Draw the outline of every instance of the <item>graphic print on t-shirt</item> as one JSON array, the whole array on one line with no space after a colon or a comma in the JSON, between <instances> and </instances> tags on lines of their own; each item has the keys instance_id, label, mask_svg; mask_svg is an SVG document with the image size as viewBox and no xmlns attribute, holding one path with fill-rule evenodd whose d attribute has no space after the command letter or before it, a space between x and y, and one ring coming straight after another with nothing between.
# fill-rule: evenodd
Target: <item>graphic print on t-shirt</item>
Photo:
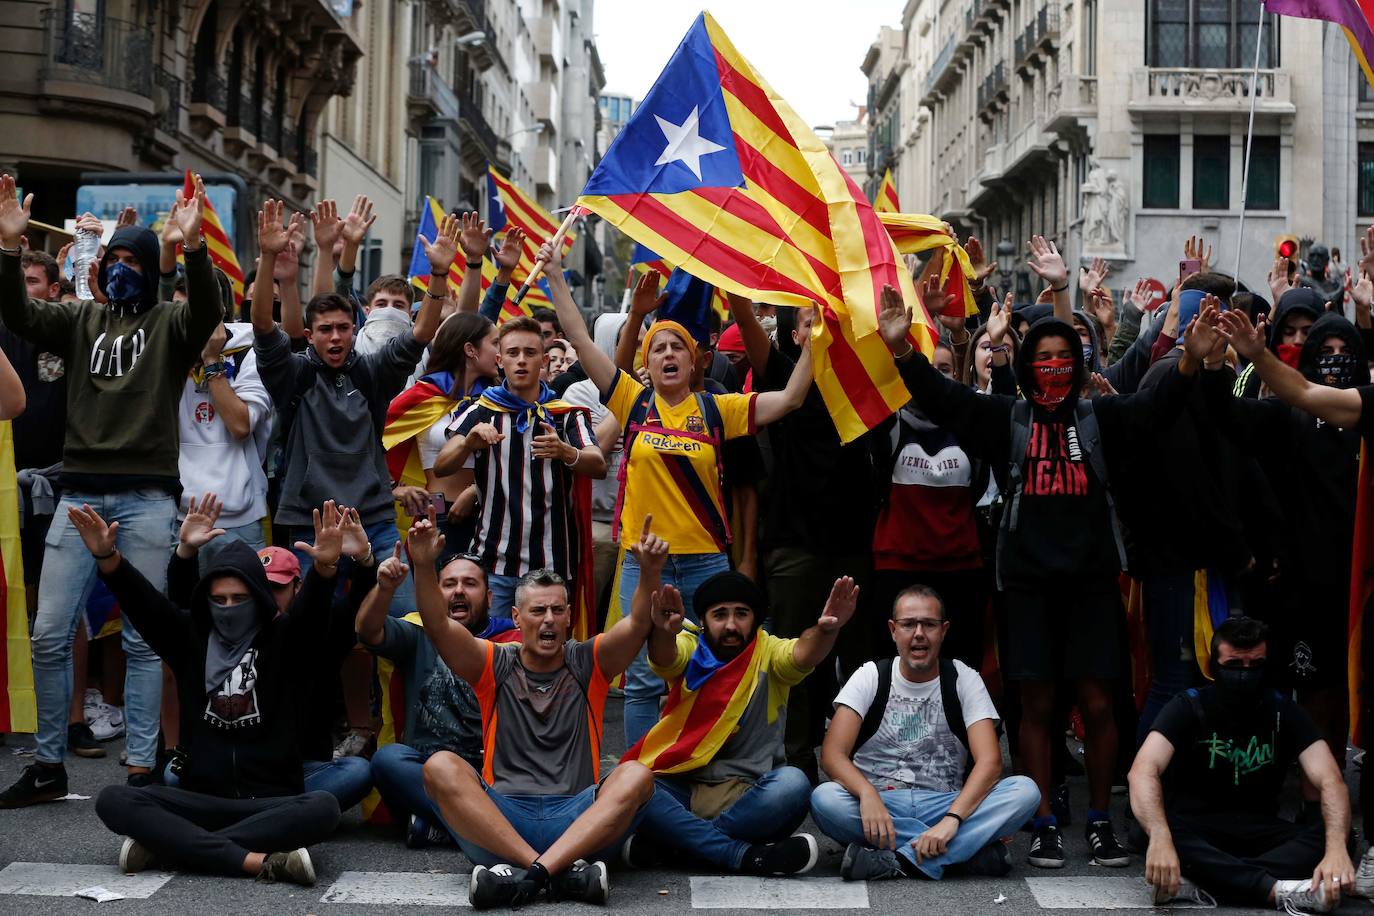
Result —
<instances>
[{"instance_id":1,"label":"graphic print on t-shirt","mask_svg":"<svg viewBox=\"0 0 1374 916\"><path fill-rule=\"evenodd\" d=\"M1079 445L1076 428L1062 423L1043 423L1033 422L1027 448L1024 472L1024 494L1034 496L1071 495L1084 497L1088 492L1088 484L1083 452Z\"/></svg>"},{"instance_id":2,"label":"graphic print on t-shirt","mask_svg":"<svg viewBox=\"0 0 1374 916\"><path fill-rule=\"evenodd\" d=\"M250 648L245 654L239 664L232 669L216 692L208 698L204 716L209 723L225 728L236 728L257 724L260 720L260 710L256 694L257 671L256 666L257 650Z\"/></svg>"},{"instance_id":3,"label":"graphic print on t-shirt","mask_svg":"<svg viewBox=\"0 0 1374 916\"><path fill-rule=\"evenodd\" d=\"M1225 772L1229 769L1232 775L1232 784L1239 787L1242 776L1248 776L1274 764L1276 759L1277 735L1271 730L1264 741L1258 735L1246 739L1221 737L1214 730L1210 736L1199 739L1199 744L1207 756L1209 769Z\"/></svg>"},{"instance_id":4,"label":"graphic print on t-shirt","mask_svg":"<svg viewBox=\"0 0 1374 916\"><path fill-rule=\"evenodd\" d=\"M936 690L922 699L905 696L894 690L889 698L885 716L875 735L865 746L863 763L872 768L873 775L915 788L931 791L950 791L961 786L965 755L963 746L946 725L940 692Z\"/></svg>"}]
</instances>

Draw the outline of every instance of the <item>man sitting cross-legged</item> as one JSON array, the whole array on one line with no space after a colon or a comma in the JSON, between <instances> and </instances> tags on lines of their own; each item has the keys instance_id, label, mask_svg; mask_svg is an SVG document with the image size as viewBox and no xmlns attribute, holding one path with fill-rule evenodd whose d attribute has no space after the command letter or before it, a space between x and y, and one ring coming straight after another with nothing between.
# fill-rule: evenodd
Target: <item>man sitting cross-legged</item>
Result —
<instances>
[{"instance_id":1,"label":"man sitting cross-legged","mask_svg":"<svg viewBox=\"0 0 1374 916\"><path fill-rule=\"evenodd\" d=\"M848 845L840 868L845 880L896 878L906 875L940 879L951 865L966 874L1002 876L1011 868L1006 846L999 838L1018 830L1035 811L1041 797L1033 781L1023 775L1001 779L1002 763L996 728L997 714L979 674L960 662L940 659L940 649L950 625L940 597L930 588L915 584L897 595L889 626L898 654L895 659L865 664L848 681L835 700L835 713L823 743L821 765L834 781L816 787L811 800L813 818L828 836Z\"/></svg>"},{"instance_id":2,"label":"man sitting cross-legged","mask_svg":"<svg viewBox=\"0 0 1374 916\"><path fill-rule=\"evenodd\" d=\"M761 628L768 611L766 596L749 578L734 570L716 574L699 585L692 599L701 627L683 633L684 606L675 586L658 586L669 545L651 536L649 545L639 551L640 576L633 599L636 605L651 601L654 625L647 651L652 671L668 682L668 699L658 723L624 756L625 761L640 761L655 771L655 792L639 832L626 844L625 863L639 867L683 854L730 870L763 875L789 875L807 872L817 863L818 845L810 834L792 835L807 815L812 785L802 769L785 765L784 735L788 693L828 656L840 628L853 614L859 590L849 576L836 580L818 622L795 639L779 639Z\"/></svg>"},{"instance_id":3,"label":"man sitting cross-legged","mask_svg":"<svg viewBox=\"0 0 1374 916\"><path fill-rule=\"evenodd\" d=\"M403 726L397 741L378 748L371 760L372 776L393 820L406 826L406 844L413 848L452 842L423 786L422 765L434 753L446 750L457 754L477 769L482 765L481 713L472 687L448 669L427 637L418 613L395 619L387 612L398 584L409 575L409 566L400 559L398 544L394 556L382 562L377 574L377 583L358 611L355 624L359 640L374 654L393 662L404 683L405 712ZM498 643L518 641L519 633L508 618L489 616L490 593L486 573L473 554L464 554L440 561L438 577L442 601L449 619L462 625L475 636Z\"/></svg>"},{"instance_id":4,"label":"man sitting cross-legged","mask_svg":"<svg viewBox=\"0 0 1374 916\"><path fill-rule=\"evenodd\" d=\"M621 764L599 784L604 705L610 680L629 666L648 636L651 625L646 602L605 633L587 641L570 640L569 596L563 578L548 570L536 570L522 577L516 588L513 619L521 634L521 643L500 645L476 637L447 614L433 566L444 539L435 529L433 511L410 530L408 544L415 571L417 598L426 633L451 671L473 685L481 711L484 753L481 773L454 752L436 752L423 766L425 789L468 858L476 864L468 892L473 907L518 906L547 891L552 898L605 903L609 888L603 856L618 849L653 792L652 772L639 763Z\"/></svg>"}]
</instances>

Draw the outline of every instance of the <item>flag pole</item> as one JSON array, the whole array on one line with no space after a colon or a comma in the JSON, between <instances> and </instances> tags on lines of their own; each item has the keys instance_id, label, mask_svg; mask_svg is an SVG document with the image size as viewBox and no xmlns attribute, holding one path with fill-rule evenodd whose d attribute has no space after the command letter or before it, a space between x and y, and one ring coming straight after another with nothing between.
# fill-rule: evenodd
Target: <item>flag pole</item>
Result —
<instances>
[{"instance_id":1,"label":"flag pole","mask_svg":"<svg viewBox=\"0 0 1374 916\"><path fill-rule=\"evenodd\" d=\"M546 262L538 258L514 298L514 304L518 306L523 300L544 269ZM551 247L556 251L561 245L564 238L580 214L580 208L574 206L568 213L557 232L551 240Z\"/></svg>"},{"instance_id":2,"label":"flag pole","mask_svg":"<svg viewBox=\"0 0 1374 916\"><path fill-rule=\"evenodd\" d=\"M1250 103L1242 179L1242 197L1238 228L1237 248L1232 281L1238 291L1240 280L1239 276L1243 247L1245 216L1248 203L1248 180L1252 164L1251 154L1257 95L1257 82L1263 38L1265 15L1266 11L1264 0L1261 0L1254 59L1250 84Z\"/></svg>"}]
</instances>

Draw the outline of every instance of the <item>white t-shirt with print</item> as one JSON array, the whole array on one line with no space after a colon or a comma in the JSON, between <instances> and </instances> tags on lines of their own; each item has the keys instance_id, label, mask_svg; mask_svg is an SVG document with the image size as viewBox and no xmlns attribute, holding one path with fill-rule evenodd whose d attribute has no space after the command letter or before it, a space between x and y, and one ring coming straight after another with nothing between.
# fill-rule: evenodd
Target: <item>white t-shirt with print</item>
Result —
<instances>
[{"instance_id":1,"label":"white t-shirt with print","mask_svg":"<svg viewBox=\"0 0 1374 916\"><path fill-rule=\"evenodd\" d=\"M947 725L938 677L924 683L912 683L901 674L899 658L892 658L892 684L883 720L874 735L854 754L853 763L877 789L914 789L936 792L957 791L962 787L968 752ZM984 719L998 720L998 715L980 675L958 660L954 661L958 676L956 688L967 728ZM864 718L874 700L878 685L877 663L869 662L854 673L836 697L835 706L844 705Z\"/></svg>"}]
</instances>

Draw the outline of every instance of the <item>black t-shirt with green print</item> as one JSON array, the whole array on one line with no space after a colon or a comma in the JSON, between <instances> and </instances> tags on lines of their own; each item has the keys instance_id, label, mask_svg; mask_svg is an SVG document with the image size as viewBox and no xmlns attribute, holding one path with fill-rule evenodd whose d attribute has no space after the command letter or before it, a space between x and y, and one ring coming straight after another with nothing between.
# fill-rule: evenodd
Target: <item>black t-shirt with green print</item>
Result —
<instances>
[{"instance_id":1,"label":"black t-shirt with green print","mask_svg":"<svg viewBox=\"0 0 1374 916\"><path fill-rule=\"evenodd\" d=\"M1152 726L1174 746L1174 755L1165 775L1167 808L1182 812L1223 813L1233 811L1275 814L1286 773L1302 752L1322 738L1309 715L1290 699L1266 688L1256 702L1237 712L1220 705L1214 687L1205 687L1176 696L1159 714Z\"/></svg>"}]
</instances>

